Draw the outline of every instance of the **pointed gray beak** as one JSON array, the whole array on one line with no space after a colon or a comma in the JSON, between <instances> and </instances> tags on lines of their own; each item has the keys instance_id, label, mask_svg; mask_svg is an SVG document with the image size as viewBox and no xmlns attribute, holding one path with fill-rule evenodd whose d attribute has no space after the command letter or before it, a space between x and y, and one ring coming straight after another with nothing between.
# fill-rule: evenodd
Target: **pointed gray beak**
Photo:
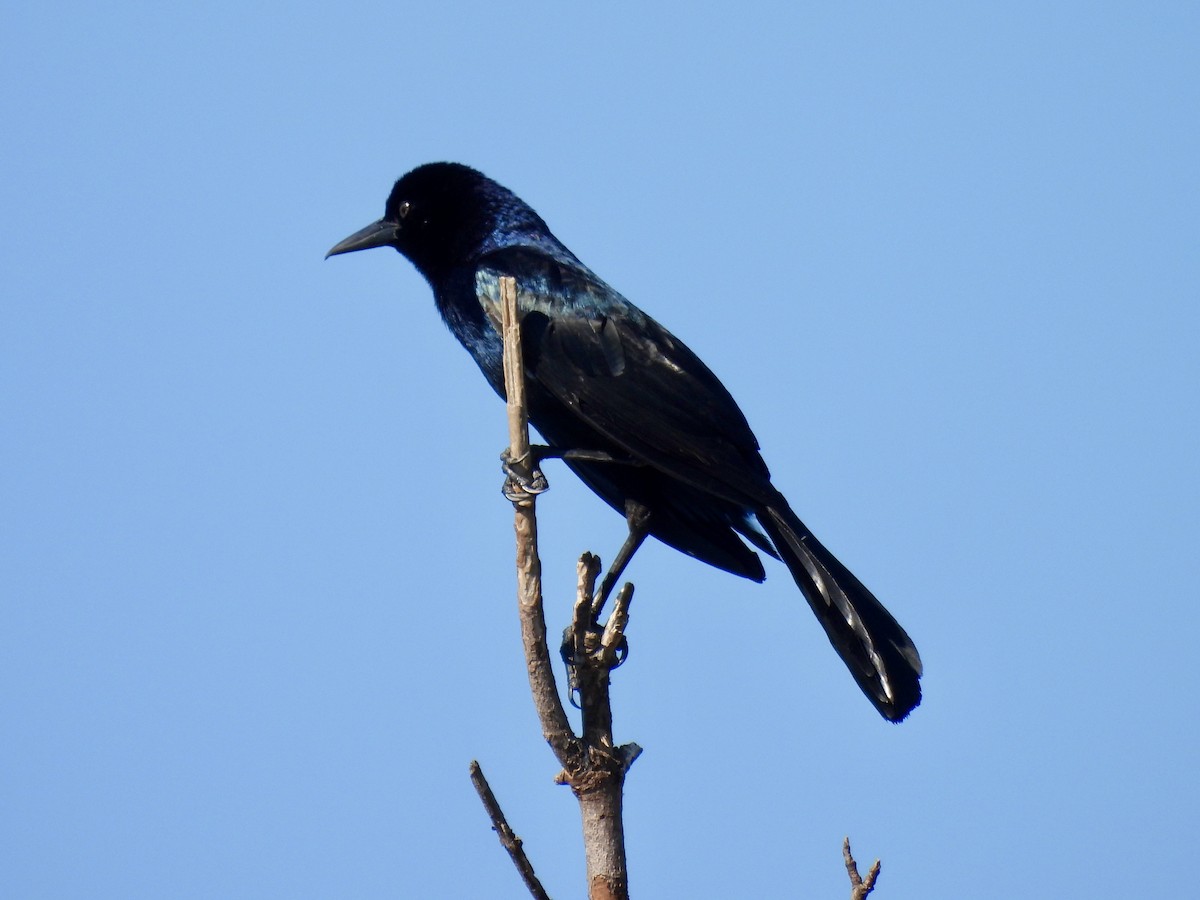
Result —
<instances>
[{"instance_id":1,"label":"pointed gray beak","mask_svg":"<svg viewBox=\"0 0 1200 900\"><path fill-rule=\"evenodd\" d=\"M379 247L392 245L397 238L399 227L397 223L381 219L356 232L343 240L330 249L325 258L351 252Z\"/></svg>"}]
</instances>

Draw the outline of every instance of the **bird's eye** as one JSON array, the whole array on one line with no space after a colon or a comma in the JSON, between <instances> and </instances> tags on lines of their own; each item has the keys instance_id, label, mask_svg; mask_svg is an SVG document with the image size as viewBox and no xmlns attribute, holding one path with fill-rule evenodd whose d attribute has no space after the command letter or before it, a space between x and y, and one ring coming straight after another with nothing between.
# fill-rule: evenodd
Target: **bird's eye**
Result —
<instances>
[{"instance_id":1,"label":"bird's eye","mask_svg":"<svg viewBox=\"0 0 1200 900\"><path fill-rule=\"evenodd\" d=\"M409 201L403 201L400 205L398 211L398 215L400 219L404 219L410 211L411 205Z\"/></svg>"}]
</instances>

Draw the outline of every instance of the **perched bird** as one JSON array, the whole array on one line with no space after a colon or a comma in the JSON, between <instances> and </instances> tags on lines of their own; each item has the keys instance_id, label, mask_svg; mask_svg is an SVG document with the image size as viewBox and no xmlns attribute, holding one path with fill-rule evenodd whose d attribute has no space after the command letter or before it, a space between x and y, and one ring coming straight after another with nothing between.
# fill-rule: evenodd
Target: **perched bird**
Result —
<instances>
[{"instance_id":1,"label":"perched bird","mask_svg":"<svg viewBox=\"0 0 1200 900\"><path fill-rule=\"evenodd\" d=\"M814 537L774 486L746 418L721 382L688 347L593 273L553 235L541 217L515 194L477 171L458 163L432 163L413 169L394 184L382 218L335 245L327 256L389 245L407 257L430 284L440 315L480 368L490 384L503 398L502 340L499 330L499 279L510 275L517 281L529 419L550 446L545 455L558 455L595 493L630 520L630 539L623 551L628 557L647 533L690 556L737 575L762 582L766 572L751 545L784 562L854 679L885 719L898 722L920 703L921 660L909 636L871 592Z\"/></svg>"}]
</instances>

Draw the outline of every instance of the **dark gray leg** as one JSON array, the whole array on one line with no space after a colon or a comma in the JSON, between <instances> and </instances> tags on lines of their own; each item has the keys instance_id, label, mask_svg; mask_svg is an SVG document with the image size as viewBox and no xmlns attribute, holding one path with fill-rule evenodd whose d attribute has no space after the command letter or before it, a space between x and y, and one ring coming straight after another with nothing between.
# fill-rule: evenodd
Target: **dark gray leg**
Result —
<instances>
[{"instance_id":1,"label":"dark gray leg","mask_svg":"<svg viewBox=\"0 0 1200 900\"><path fill-rule=\"evenodd\" d=\"M608 599L630 561L649 533L648 527L651 514L649 509L634 501L626 501L626 516L629 530L625 540L604 576L593 600L592 609L593 620L597 621Z\"/></svg>"}]
</instances>

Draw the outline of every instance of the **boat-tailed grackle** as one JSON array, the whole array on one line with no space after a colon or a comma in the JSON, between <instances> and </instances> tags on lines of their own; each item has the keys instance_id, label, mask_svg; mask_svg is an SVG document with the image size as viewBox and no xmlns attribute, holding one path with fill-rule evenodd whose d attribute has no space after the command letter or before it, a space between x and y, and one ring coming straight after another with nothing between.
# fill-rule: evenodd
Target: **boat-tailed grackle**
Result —
<instances>
[{"instance_id":1,"label":"boat-tailed grackle","mask_svg":"<svg viewBox=\"0 0 1200 900\"><path fill-rule=\"evenodd\" d=\"M407 257L430 283L442 319L474 359L493 388L503 397L502 342L499 332L499 278L511 275L517 282L530 420L554 451L586 451L563 460L599 497L663 542L714 567L760 582L766 575L754 547L783 561L861 689L886 719L900 722L920 701L921 659L909 636L871 592L816 539L773 486L756 439L739 407L719 380L688 347L599 278L553 235L542 218L516 195L475 170L459 164L435 163L418 167L397 181L386 203L384 217L333 246L328 255L390 245Z\"/></svg>"}]
</instances>

